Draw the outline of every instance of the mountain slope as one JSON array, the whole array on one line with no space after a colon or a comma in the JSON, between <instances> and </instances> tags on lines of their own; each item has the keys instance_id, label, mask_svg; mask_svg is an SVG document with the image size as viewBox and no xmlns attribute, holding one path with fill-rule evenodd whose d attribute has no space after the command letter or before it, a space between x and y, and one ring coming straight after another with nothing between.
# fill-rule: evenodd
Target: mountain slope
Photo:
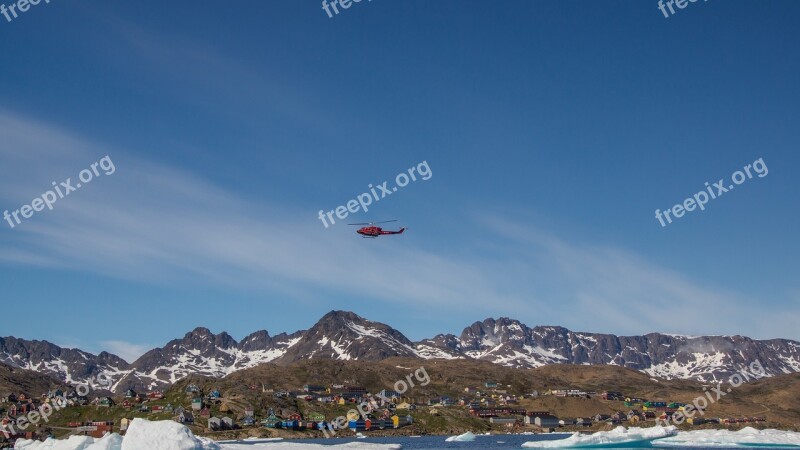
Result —
<instances>
[{"instance_id":1,"label":"mountain slope","mask_svg":"<svg viewBox=\"0 0 800 450\"><path fill-rule=\"evenodd\" d=\"M462 332L457 345L450 344L441 347L442 351L458 349L467 357L515 367L537 367L550 364L617 365L639 370L654 376L665 378L679 378L711 381L725 378L758 360L769 375L800 372L800 342L780 339L760 341L740 336L712 336L690 337L653 333L642 336L618 336L607 334L573 332L565 328L539 326L531 328L513 319L501 318L476 322Z\"/></svg>"},{"instance_id":2,"label":"mountain slope","mask_svg":"<svg viewBox=\"0 0 800 450\"><path fill-rule=\"evenodd\" d=\"M380 360L392 356L417 357L414 344L398 331L384 324L367 320L351 312L333 311L327 314L311 328L305 332L298 343L287 351L276 363L285 365L300 360L319 358L343 360Z\"/></svg>"},{"instance_id":3,"label":"mountain slope","mask_svg":"<svg viewBox=\"0 0 800 450\"><path fill-rule=\"evenodd\" d=\"M352 312L330 311L308 330L272 336L264 330L253 333L239 342L225 332L214 334L206 328L198 328L160 348L153 349L130 364L116 356L105 352L95 355L75 349L65 349L44 341L28 341L11 337L0 339L0 362L13 366L38 371L70 383L85 382L103 371L115 380L113 389L117 392L130 388L143 389L163 388L190 374L220 377L267 363L286 366L310 359L376 361L392 357L455 360L479 360L510 367L530 368L555 364L612 365L634 369L654 377L673 379L692 379L706 382L724 379L758 360L769 376L800 372L800 342L781 339L759 341L741 336L711 336L689 337L653 333L641 336L618 336L607 334L573 332L563 327L547 326L530 327L511 318L487 319L466 327L459 336L443 334L414 343L400 332L385 324L365 319Z\"/></svg>"}]
</instances>

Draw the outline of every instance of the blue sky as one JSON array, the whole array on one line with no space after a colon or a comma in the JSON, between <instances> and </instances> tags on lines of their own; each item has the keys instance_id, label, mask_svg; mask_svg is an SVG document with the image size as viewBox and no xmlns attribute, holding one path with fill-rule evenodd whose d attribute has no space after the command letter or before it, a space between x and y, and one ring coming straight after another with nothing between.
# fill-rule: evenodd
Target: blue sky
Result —
<instances>
[{"instance_id":1,"label":"blue sky","mask_svg":"<svg viewBox=\"0 0 800 450\"><path fill-rule=\"evenodd\" d=\"M199 325L240 338L262 328L274 334L307 328L330 309L345 309L394 326L414 340L452 331L488 317L511 316L531 325L562 325L575 330L628 334L656 331L689 334L728 334L799 339L798 215L800 119L799 2L696 1L667 20L653 1L376 1L359 3L329 19L317 1L163 2L52 1L35 6L10 23L0 16L0 210L15 210L108 154L116 168L17 226L0 225L0 281L3 287L2 336L42 339L91 351L110 350L130 359ZM372 240L361 239L346 224L323 228L318 216L425 160L433 173L345 220L359 222L398 219L407 234ZM662 228L653 216L761 157L770 171Z\"/></svg>"}]
</instances>

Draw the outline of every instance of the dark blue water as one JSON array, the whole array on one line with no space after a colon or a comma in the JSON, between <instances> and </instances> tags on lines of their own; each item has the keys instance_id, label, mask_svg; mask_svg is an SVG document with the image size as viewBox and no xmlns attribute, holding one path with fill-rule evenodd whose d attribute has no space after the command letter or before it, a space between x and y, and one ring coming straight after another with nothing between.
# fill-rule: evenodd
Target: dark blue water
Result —
<instances>
[{"instance_id":1,"label":"dark blue water","mask_svg":"<svg viewBox=\"0 0 800 450\"><path fill-rule=\"evenodd\" d=\"M474 442L445 442L446 436L424 436L416 438L406 437L389 437L356 439L350 438L314 439L287 440L286 442L301 442L328 445L343 444L349 442L388 444L401 444L403 449L424 449L428 450L455 449L520 449L523 442L533 441L563 439L570 436L570 434L537 434L535 435L505 435L477 436Z\"/></svg>"},{"instance_id":2,"label":"dark blue water","mask_svg":"<svg viewBox=\"0 0 800 450\"><path fill-rule=\"evenodd\" d=\"M284 442L300 442L327 445L333 445L351 442L386 444L400 444L405 449L443 450L448 449L520 449L523 442L565 439L571 434L536 434L534 435L505 435L477 436L473 442L445 442L446 436L426 436L413 438L407 437L389 437L357 439L353 438L310 439L288 440ZM636 443L610 445L591 447L594 448L638 449L647 448L658 448L657 440ZM683 447L671 446L665 446L661 449L679 449ZM732 448L738 450L745 450L749 448L741 446ZM724 447L714 447L713 450L724 450ZM692 450L704 450L700 447L692 447ZM758 450L762 450L766 447L758 447ZM780 448L778 445L771 448Z\"/></svg>"}]
</instances>

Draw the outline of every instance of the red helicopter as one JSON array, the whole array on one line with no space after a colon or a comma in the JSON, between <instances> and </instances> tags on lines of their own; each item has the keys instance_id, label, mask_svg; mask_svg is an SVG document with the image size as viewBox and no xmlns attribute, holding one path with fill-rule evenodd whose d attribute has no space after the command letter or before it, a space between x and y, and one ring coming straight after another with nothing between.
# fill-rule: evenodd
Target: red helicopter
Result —
<instances>
[{"instance_id":1,"label":"red helicopter","mask_svg":"<svg viewBox=\"0 0 800 450\"><path fill-rule=\"evenodd\" d=\"M357 230L357 233L361 235L365 238L375 238L382 235L387 235L402 234L407 228L402 227L397 231L385 231L380 227L372 225L376 224L385 223L395 222L398 220L388 220L390 221L376 222L363 223L359 223L347 224L350 225L370 225L361 228Z\"/></svg>"}]
</instances>

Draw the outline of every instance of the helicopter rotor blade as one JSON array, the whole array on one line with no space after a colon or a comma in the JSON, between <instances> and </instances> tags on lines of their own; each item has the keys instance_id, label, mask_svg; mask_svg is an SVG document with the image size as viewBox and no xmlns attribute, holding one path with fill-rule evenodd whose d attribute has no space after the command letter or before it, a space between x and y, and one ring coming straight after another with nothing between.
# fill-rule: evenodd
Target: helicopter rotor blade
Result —
<instances>
[{"instance_id":1,"label":"helicopter rotor blade","mask_svg":"<svg viewBox=\"0 0 800 450\"><path fill-rule=\"evenodd\" d=\"M387 221L372 222L366 223L351 223L347 225L368 225L379 224L384 223L397 222L397 220L389 220Z\"/></svg>"}]
</instances>

